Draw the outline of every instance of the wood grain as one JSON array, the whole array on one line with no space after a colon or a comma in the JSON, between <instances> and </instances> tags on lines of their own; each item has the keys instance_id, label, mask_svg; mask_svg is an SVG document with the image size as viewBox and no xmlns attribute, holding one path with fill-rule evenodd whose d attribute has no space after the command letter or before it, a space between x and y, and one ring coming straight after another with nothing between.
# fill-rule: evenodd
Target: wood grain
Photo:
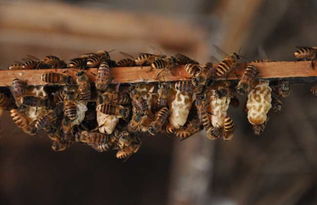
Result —
<instances>
[{"instance_id":1,"label":"wood grain","mask_svg":"<svg viewBox=\"0 0 317 205\"><path fill-rule=\"evenodd\" d=\"M185 80L189 80L190 78L189 74L184 70L184 66L180 66L175 68L170 71L166 70L159 74L160 70L152 69L147 66L142 67L116 67L112 69L113 83L128 83L151 82L168 81ZM296 78L317 77L317 69L312 69L310 61L291 61L289 62L286 61L282 62L272 62L250 63L255 66L260 70L259 78ZM73 75L80 70L76 69L41 69L39 70L0 70L0 86L4 87L11 85L12 80L16 78L27 81L28 85L42 85L46 84L41 80L41 75L46 72L58 72ZM245 63L239 65L234 72L229 75L228 80L235 80L242 75L244 69L246 65ZM97 69L95 68L87 69L87 73L90 77L94 82Z\"/></svg>"}]
</instances>

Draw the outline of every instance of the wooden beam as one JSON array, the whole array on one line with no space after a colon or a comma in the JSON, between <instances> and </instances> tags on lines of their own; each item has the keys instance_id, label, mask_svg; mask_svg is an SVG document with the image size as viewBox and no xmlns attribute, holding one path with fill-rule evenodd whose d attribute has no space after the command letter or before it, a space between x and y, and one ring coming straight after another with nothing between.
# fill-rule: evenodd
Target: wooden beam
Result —
<instances>
[{"instance_id":1,"label":"wooden beam","mask_svg":"<svg viewBox=\"0 0 317 205\"><path fill-rule=\"evenodd\" d=\"M167 81L186 80L190 80L190 75L184 70L184 66L180 66L175 68L170 71L164 71L151 68L147 66L142 67L116 67L112 69L113 83L128 83L151 82ZM250 63L256 66L260 72L259 77L272 79L277 78L296 78L317 77L317 69L312 69L310 61L292 61L288 62L272 62ZM78 69L42 69L38 70L0 70L0 86L5 87L11 85L12 80L16 78L27 81L28 85L42 85L46 84L41 79L41 75L46 72L56 72L68 74L74 76ZM237 67L236 72L229 75L228 80L236 80L242 74L246 64L242 63ZM97 68L92 68L87 70L87 73L93 82L95 79Z\"/></svg>"}]
</instances>

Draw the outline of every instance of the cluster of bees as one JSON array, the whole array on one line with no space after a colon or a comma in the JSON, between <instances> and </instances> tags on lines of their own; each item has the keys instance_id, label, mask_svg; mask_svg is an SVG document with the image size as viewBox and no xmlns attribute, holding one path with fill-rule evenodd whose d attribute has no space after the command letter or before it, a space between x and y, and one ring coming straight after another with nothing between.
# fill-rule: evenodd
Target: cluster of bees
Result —
<instances>
[{"instance_id":1,"label":"cluster of bees","mask_svg":"<svg viewBox=\"0 0 317 205\"><path fill-rule=\"evenodd\" d=\"M171 56L142 53L136 57L131 56L116 62L110 58L109 52L103 50L85 54L71 60L68 64L55 56L48 56L41 60L30 56L22 62L9 66L9 70L20 70L50 68L78 68L76 75L72 76L65 73L49 71L42 74L41 80L47 84L43 86L28 85L24 80L14 79L10 88L10 92L0 92L0 107L10 111L13 122L26 133L32 135L45 132L52 141L51 148L55 151L63 151L76 142L87 145L99 152L111 150L116 150L116 157L122 159L127 158L138 151L141 145L141 133L150 135L171 134L182 140L186 139L201 130L205 130L207 138L212 140L217 139L229 140L233 138L234 128L234 123L228 112L229 106L238 107L242 96L246 97L245 109L248 119L256 135L262 133L268 120L269 111L277 112L281 110L283 104L282 99L288 96L290 92L289 82L280 80L272 81L258 79L259 72L256 66L247 63L243 74L238 82L217 79L225 79L229 73L233 72L241 60L239 55L235 53L228 55L218 64L208 63L203 65L192 59L182 54ZM170 70L181 64L192 78L187 81L149 83L139 83L128 85L117 85L111 84L112 80L111 71L112 67L149 66L153 69ZM315 61L317 48L300 47L294 54L296 58ZM92 67L97 68L96 78L93 83L88 76L85 70Z\"/></svg>"}]
</instances>

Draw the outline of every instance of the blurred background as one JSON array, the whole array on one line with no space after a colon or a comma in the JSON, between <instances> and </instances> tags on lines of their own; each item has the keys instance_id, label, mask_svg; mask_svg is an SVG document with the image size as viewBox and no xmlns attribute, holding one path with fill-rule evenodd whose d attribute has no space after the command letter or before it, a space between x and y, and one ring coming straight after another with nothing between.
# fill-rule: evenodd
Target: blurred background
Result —
<instances>
[{"instance_id":1,"label":"blurred background","mask_svg":"<svg viewBox=\"0 0 317 205\"><path fill-rule=\"evenodd\" d=\"M284 100L283 112L276 114L271 113L269 122L263 135L255 137L243 112L243 99L239 109L230 110L236 124L235 138L230 142L216 141L209 141L200 133L182 142L167 136L151 136L143 138L143 145L139 152L125 162L115 159L114 153L98 153L87 146L75 145L65 152L56 153L51 150L49 140L44 136L27 136L17 129L6 112L0 119L0 204L78 204L203 205L207 204L222 205L250 204L254 205L281 204L317 204L317 130L315 125L317 120L316 99L309 92L310 84L302 85L293 85L291 96ZM291 60L295 46L316 46L317 26L317 0L239 0L119 0L58 0L54 1L0 0L0 67L4 68L29 54L42 58L47 55L55 55L67 59L82 53L103 49L115 49L111 54L114 58L121 58L119 50L132 54L144 51L169 54L180 52L188 55L203 63L213 56L217 56L212 45L217 45L226 52L239 51L242 55L252 58L259 58L258 48L262 47L271 60Z\"/></svg>"}]
</instances>

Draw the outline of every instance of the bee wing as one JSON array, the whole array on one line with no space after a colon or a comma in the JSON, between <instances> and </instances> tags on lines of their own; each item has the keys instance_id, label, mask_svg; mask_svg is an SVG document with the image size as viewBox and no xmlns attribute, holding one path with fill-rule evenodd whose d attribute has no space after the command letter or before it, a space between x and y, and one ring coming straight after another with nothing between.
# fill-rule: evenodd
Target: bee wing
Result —
<instances>
[{"instance_id":1,"label":"bee wing","mask_svg":"<svg viewBox=\"0 0 317 205\"><path fill-rule=\"evenodd\" d=\"M136 58L131 55L127 53L120 51L119 53L127 57L134 59L134 58Z\"/></svg>"},{"instance_id":2,"label":"bee wing","mask_svg":"<svg viewBox=\"0 0 317 205\"><path fill-rule=\"evenodd\" d=\"M268 60L269 59L266 52L263 47L264 46L258 46L257 50L259 55L260 59Z\"/></svg>"},{"instance_id":3,"label":"bee wing","mask_svg":"<svg viewBox=\"0 0 317 205\"><path fill-rule=\"evenodd\" d=\"M217 54L218 54L222 57L229 56L229 54L227 53L219 47L218 46L213 44L213 47Z\"/></svg>"},{"instance_id":4,"label":"bee wing","mask_svg":"<svg viewBox=\"0 0 317 205\"><path fill-rule=\"evenodd\" d=\"M218 64L220 62L219 58L218 60L215 56L211 56L209 57L211 62L214 64Z\"/></svg>"},{"instance_id":5,"label":"bee wing","mask_svg":"<svg viewBox=\"0 0 317 205\"><path fill-rule=\"evenodd\" d=\"M26 55L26 59L31 60L40 61L40 59L34 56L30 55Z\"/></svg>"}]
</instances>

